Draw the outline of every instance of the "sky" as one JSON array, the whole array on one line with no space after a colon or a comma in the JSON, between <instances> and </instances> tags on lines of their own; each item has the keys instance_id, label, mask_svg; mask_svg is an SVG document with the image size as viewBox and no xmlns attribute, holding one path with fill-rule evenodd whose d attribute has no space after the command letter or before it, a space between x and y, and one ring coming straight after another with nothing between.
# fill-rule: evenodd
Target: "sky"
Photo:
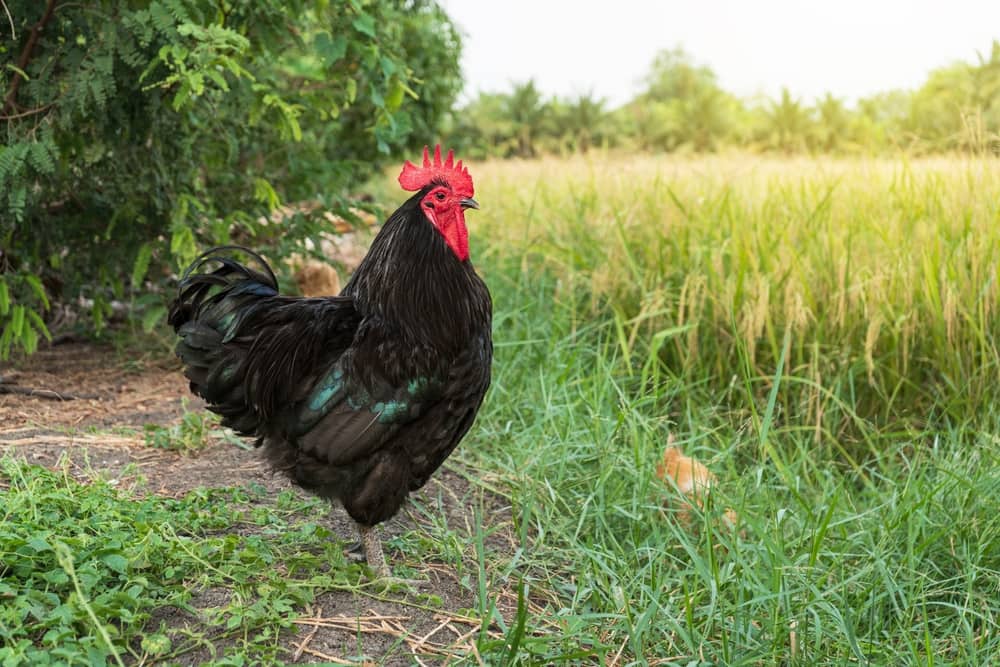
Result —
<instances>
[{"instance_id":1,"label":"sky","mask_svg":"<svg viewBox=\"0 0 1000 667\"><path fill-rule=\"evenodd\" d=\"M480 91L501 92L531 77L545 94L571 97L589 93L606 98L612 108L627 101L642 88L642 80L658 50L680 46L699 63L713 68L722 87L744 98L760 94L777 97L783 87L807 103L829 92L850 102L881 91L918 88L931 70L962 60L976 63L977 51L988 57L993 39L1000 39L1000 0L761 0L579 0L575 2L548 0L441 0L444 7L465 35L463 61L466 101Z\"/></svg>"}]
</instances>

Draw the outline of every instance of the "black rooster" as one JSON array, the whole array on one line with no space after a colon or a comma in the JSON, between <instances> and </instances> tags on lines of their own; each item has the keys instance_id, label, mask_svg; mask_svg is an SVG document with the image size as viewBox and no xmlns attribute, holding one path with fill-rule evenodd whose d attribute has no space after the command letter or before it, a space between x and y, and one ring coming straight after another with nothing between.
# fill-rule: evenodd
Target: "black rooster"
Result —
<instances>
[{"instance_id":1,"label":"black rooster","mask_svg":"<svg viewBox=\"0 0 1000 667\"><path fill-rule=\"evenodd\" d=\"M322 497L339 500L358 525L368 562L380 578L390 575L375 526L395 515L409 493L423 486L470 428L490 383L492 355L490 293L469 260L465 208L478 208L469 171L449 153L443 163L438 145L432 162L425 147L422 168L407 161L398 180L404 189L418 192L389 217L350 281L338 297L307 298L279 295L273 272L258 254L233 246L207 251L183 274L168 320L180 337L177 348L192 390L238 434L255 437L270 463L302 487ZM263 270L254 270L230 258L234 249L252 256Z\"/></svg>"}]
</instances>

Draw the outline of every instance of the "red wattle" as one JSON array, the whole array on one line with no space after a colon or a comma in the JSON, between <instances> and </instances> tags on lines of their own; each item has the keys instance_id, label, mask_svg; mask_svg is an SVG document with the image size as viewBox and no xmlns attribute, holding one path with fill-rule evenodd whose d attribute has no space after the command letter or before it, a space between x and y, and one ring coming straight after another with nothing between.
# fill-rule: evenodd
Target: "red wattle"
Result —
<instances>
[{"instance_id":1,"label":"red wattle","mask_svg":"<svg viewBox=\"0 0 1000 667\"><path fill-rule=\"evenodd\" d=\"M453 219L446 222L439 229L443 235L447 243L461 262L469 258L468 232L463 213L460 211Z\"/></svg>"}]
</instances>

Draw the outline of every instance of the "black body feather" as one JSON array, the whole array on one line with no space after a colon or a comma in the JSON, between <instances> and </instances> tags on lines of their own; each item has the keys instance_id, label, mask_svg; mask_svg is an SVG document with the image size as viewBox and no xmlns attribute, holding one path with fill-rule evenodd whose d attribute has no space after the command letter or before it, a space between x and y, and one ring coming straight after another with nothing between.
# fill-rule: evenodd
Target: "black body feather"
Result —
<instances>
[{"instance_id":1,"label":"black body feather","mask_svg":"<svg viewBox=\"0 0 1000 667\"><path fill-rule=\"evenodd\" d=\"M490 382L492 305L489 292L468 261L460 261L418 208L426 189L416 194L388 219L359 268L338 297L308 298L280 296L273 273L261 257L245 249L228 247L211 250L194 263L180 280L178 299L171 306L169 321L181 338L176 348L193 390L240 435L255 437L271 463L300 485L321 496L340 500L354 520L370 527L394 515L410 491L420 488L451 452L470 428ZM248 253L264 270L255 270L229 257L232 250Z\"/></svg>"}]
</instances>

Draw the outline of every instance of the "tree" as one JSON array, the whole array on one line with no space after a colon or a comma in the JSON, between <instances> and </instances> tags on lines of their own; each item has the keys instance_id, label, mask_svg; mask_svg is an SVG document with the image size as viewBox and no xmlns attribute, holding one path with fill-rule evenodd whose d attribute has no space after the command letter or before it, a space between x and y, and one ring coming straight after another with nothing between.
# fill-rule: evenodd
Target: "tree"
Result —
<instances>
[{"instance_id":1,"label":"tree","mask_svg":"<svg viewBox=\"0 0 1000 667\"><path fill-rule=\"evenodd\" d=\"M629 104L627 114L631 119L641 147L672 151L684 145L698 151L712 150L725 140L731 132L733 115L739 105L738 101L719 87L715 73L706 66L696 65L691 57L681 48L661 51L656 57L646 78L647 89L633 102Z\"/></svg>"},{"instance_id":2,"label":"tree","mask_svg":"<svg viewBox=\"0 0 1000 667\"><path fill-rule=\"evenodd\" d=\"M860 100L851 133L858 145L865 146L872 151L883 150L889 148L895 149L909 147L913 138L907 130L911 106L912 94L901 89L877 94Z\"/></svg>"},{"instance_id":3,"label":"tree","mask_svg":"<svg viewBox=\"0 0 1000 667\"><path fill-rule=\"evenodd\" d=\"M112 299L143 293L152 266L177 267L190 260L203 245L226 241L237 224L252 236L261 230L256 223L283 199L323 198L333 208L347 209L345 194L384 164L393 154L429 141L460 88L458 33L442 10L432 1L384 2L309 0L234 2L227 0L96 0L58 4L53 0L6 0L18 39L0 53L0 89L4 91L0 119L0 301L0 357L18 343L30 351L47 332L41 315L52 299L85 293L94 300L94 323L99 327ZM276 251L278 255L317 229L317 222L300 216L288 222ZM161 300L148 303L146 319L152 323L163 312Z\"/></svg>"},{"instance_id":4,"label":"tree","mask_svg":"<svg viewBox=\"0 0 1000 667\"><path fill-rule=\"evenodd\" d=\"M987 149L995 155L1000 154L1000 41L993 40L989 57L985 58L982 54L978 54L979 65L973 71L973 87L974 93L973 104L977 112L977 118L980 122L982 141Z\"/></svg>"},{"instance_id":5,"label":"tree","mask_svg":"<svg viewBox=\"0 0 1000 667\"><path fill-rule=\"evenodd\" d=\"M852 116L841 99L834 97L831 93L827 93L822 99L817 102L815 109L817 117L816 131L819 150L827 152L836 152L849 138L849 130Z\"/></svg>"},{"instance_id":6,"label":"tree","mask_svg":"<svg viewBox=\"0 0 1000 667\"><path fill-rule=\"evenodd\" d=\"M517 155L524 157L534 157L537 153L535 143L542 131L542 126L545 116L545 106L533 80L524 83L515 84L511 93L506 99L506 115L514 127L517 144Z\"/></svg>"},{"instance_id":7,"label":"tree","mask_svg":"<svg viewBox=\"0 0 1000 667\"><path fill-rule=\"evenodd\" d=\"M547 132L557 139L571 151L585 153L596 143L600 143L608 139L606 126L607 114L605 108L606 100L596 97L592 93L580 95L574 99L565 101L556 100L548 105L552 118L551 127L546 128Z\"/></svg>"},{"instance_id":8,"label":"tree","mask_svg":"<svg viewBox=\"0 0 1000 667\"><path fill-rule=\"evenodd\" d=\"M797 100L793 98L787 88L783 88L780 99L772 104L768 114L769 124L769 141L771 146L787 153L807 149L812 126L808 110Z\"/></svg>"},{"instance_id":9,"label":"tree","mask_svg":"<svg viewBox=\"0 0 1000 667\"><path fill-rule=\"evenodd\" d=\"M479 94L474 100L452 114L452 123L446 136L449 144L462 154L474 158L497 157L508 157L517 153L516 131L513 123L508 116L508 95L500 93L484 93Z\"/></svg>"},{"instance_id":10,"label":"tree","mask_svg":"<svg viewBox=\"0 0 1000 667\"><path fill-rule=\"evenodd\" d=\"M979 151L990 145L996 146L1000 129L1000 42L994 41L988 58L978 53L978 64L958 63L931 72L926 83L913 94L907 120L908 130L931 150L960 150Z\"/></svg>"}]
</instances>

